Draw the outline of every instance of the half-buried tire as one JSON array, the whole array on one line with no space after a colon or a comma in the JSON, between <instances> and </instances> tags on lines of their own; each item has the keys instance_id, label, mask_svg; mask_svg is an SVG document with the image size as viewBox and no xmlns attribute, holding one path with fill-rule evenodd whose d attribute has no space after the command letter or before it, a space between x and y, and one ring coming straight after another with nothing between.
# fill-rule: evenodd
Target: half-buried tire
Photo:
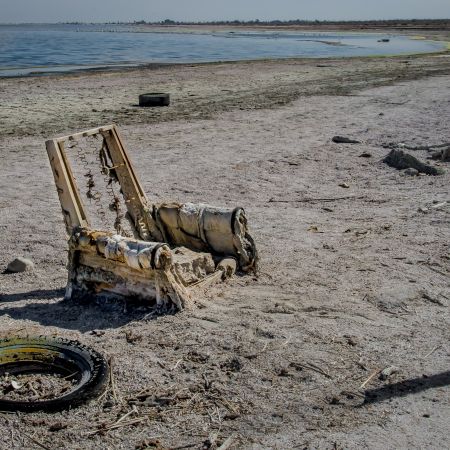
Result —
<instances>
[{"instance_id":1,"label":"half-buried tire","mask_svg":"<svg viewBox=\"0 0 450 450\"><path fill-rule=\"evenodd\" d=\"M139 106L143 107L147 107L170 106L170 94L164 93L149 93L145 94L141 94L139 97Z\"/></svg>"},{"instance_id":2,"label":"half-buried tire","mask_svg":"<svg viewBox=\"0 0 450 450\"><path fill-rule=\"evenodd\" d=\"M106 360L98 353L92 349L76 341L41 336L36 338L13 338L0 340L0 411L15 411L30 412L35 411L54 412L79 406L87 401L100 395L106 389L109 377L109 369ZM64 382L64 388L51 395L47 393L41 397L34 387L32 396L20 396L20 389L30 384L27 377L53 377L55 381L60 381ZM14 383L10 382L14 388L4 391L5 381L15 379ZM47 379L47 386L53 386L52 382Z\"/></svg>"}]
</instances>

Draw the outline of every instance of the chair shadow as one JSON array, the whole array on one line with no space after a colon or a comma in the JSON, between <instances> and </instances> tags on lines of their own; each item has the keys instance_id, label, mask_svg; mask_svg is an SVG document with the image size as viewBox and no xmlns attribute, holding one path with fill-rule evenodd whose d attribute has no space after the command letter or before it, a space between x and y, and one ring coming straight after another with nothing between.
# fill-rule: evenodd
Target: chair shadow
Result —
<instances>
[{"instance_id":1,"label":"chair shadow","mask_svg":"<svg viewBox=\"0 0 450 450\"><path fill-rule=\"evenodd\" d=\"M64 296L65 290L62 288L59 289L37 290L22 293L10 294L0 294L0 303L14 302L22 300L35 299L55 299Z\"/></svg>"},{"instance_id":2,"label":"chair shadow","mask_svg":"<svg viewBox=\"0 0 450 450\"><path fill-rule=\"evenodd\" d=\"M17 294L0 295L0 315L8 314L12 319L36 322L44 326L51 326L84 332L103 329L118 328L132 321L146 319L152 319L157 316L150 314L154 311L150 308L137 305L125 300L99 301L97 299L71 300L64 299L64 289L40 290ZM9 303L22 300L41 300L28 302L24 305L2 307L2 303ZM48 302L44 300L59 299L61 300L54 302Z\"/></svg>"},{"instance_id":3,"label":"chair shadow","mask_svg":"<svg viewBox=\"0 0 450 450\"><path fill-rule=\"evenodd\" d=\"M429 389L442 387L450 385L450 371L444 372L429 376L425 376L418 378L410 379L378 388L366 391L365 396L364 405L371 404L387 400L392 398L401 397L421 392Z\"/></svg>"}]
</instances>

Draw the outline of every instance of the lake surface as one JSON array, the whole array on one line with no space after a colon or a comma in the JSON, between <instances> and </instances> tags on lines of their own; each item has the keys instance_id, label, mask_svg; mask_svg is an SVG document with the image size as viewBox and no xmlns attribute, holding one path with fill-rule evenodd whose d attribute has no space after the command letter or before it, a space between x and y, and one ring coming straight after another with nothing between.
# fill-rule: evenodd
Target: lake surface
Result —
<instances>
[{"instance_id":1,"label":"lake surface","mask_svg":"<svg viewBox=\"0 0 450 450\"><path fill-rule=\"evenodd\" d=\"M201 62L278 58L301 57L314 58L406 54L438 51L444 48L444 43L421 40L414 40L407 37L382 34L278 31L172 32L156 32L142 26L126 25L101 25L59 24L57 25L0 25L0 76L19 76L39 73L58 72L120 66L134 66L152 63ZM383 38L390 42L381 42Z\"/></svg>"}]
</instances>

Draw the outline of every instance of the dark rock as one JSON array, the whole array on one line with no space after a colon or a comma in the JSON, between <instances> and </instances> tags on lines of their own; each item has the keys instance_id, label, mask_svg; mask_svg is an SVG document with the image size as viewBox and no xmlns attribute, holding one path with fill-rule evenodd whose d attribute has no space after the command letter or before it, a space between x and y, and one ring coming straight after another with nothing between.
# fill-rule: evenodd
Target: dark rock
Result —
<instances>
[{"instance_id":1,"label":"dark rock","mask_svg":"<svg viewBox=\"0 0 450 450\"><path fill-rule=\"evenodd\" d=\"M12 273L17 273L22 272L29 271L34 269L34 263L30 260L26 258L20 257L18 257L9 263L7 267L6 271Z\"/></svg>"},{"instance_id":2,"label":"dark rock","mask_svg":"<svg viewBox=\"0 0 450 450\"><path fill-rule=\"evenodd\" d=\"M401 170L412 168L417 170L418 172L423 173L430 175L440 175L444 173L441 169L438 169L432 166L423 163L416 158L409 154L405 153L401 150L396 150L394 149L382 160L391 167Z\"/></svg>"},{"instance_id":3,"label":"dark rock","mask_svg":"<svg viewBox=\"0 0 450 450\"><path fill-rule=\"evenodd\" d=\"M332 139L333 142L338 143L351 143L353 144L360 143L360 141L345 137L341 136L334 136Z\"/></svg>"}]
</instances>

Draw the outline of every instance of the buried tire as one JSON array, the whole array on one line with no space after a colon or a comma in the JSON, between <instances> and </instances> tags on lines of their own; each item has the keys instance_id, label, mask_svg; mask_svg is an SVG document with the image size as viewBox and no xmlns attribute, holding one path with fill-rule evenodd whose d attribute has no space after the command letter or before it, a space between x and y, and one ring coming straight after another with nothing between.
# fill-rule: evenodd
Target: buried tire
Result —
<instances>
[{"instance_id":1,"label":"buried tire","mask_svg":"<svg viewBox=\"0 0 450 450\"><path fill-rule=\"evenodd\" d=\"M139 106L144 107L170 106L170 94L162 93L148 93L139 95Z\"/></svg>"},{"instance_id":2,"label":"buried tire","mask_svg":"<svg viewBox=\"0 0 450 450\"><path fill-rule=\"evenodd\" d=\"M53 412L76 407L101 394L106 388L108 380L109 370L106 360L98 353L92 349L76 341L57 338L47 338L42 336L35 338L15 338L0 340L0 389L0 411L14 411L31 412L36 411ZM23 387L19 384L25 379L24 387L31 383L26 377L47 377L52 376L54 381L61 381L69 386L57 394L51 395L22 397L18 395L8 398L8 393L18 394ZM12 378L17 379L9 383L14 387L5 390L5 383ZM59 383L46 380L46 386L55 386ZM39 394L32 385L33 394Z\"/></svg>"}]
</instances>

